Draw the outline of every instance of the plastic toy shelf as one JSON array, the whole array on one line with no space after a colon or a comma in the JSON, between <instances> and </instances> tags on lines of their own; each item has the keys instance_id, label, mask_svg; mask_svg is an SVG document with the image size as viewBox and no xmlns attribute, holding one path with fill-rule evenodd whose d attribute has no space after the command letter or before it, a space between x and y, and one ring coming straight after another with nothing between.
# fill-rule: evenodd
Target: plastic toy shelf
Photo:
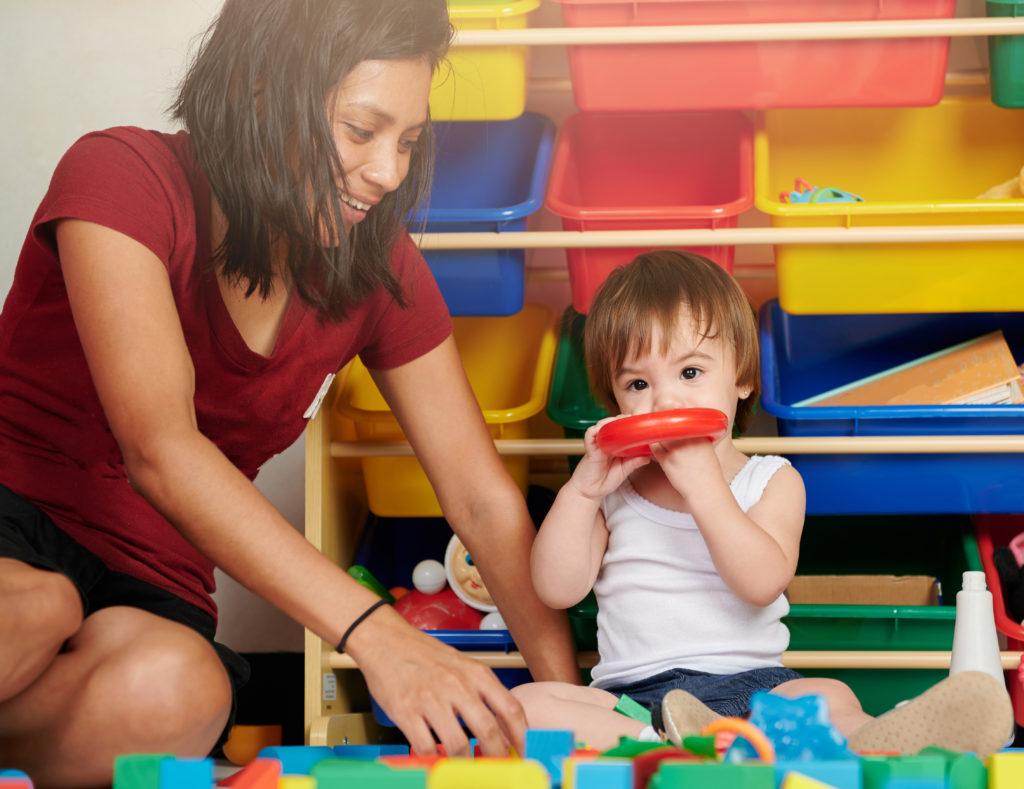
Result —
<instances>
[{"instance_id":1,"label":"plastic toy shelf","mask_svg":"<svg viewBox=\"0 0 1024 789\"><path fill-rule=\"evenodd\" d=\"M790 651L783 654L783 665L796 670L821 669L950 669L951 653L946 651ZM526 668L525 662L519 652L467 652L471 657L491 668ZM354 670L358 667L351 657L333 652L328 656L326 668L340 670ZM1018 669L1024 651L1003 651L1001 655L1004 670L1011 671ZM597 662L597 652L579 652L578 659L580 668L592 668Z\"/></svg>"}]
</instances>

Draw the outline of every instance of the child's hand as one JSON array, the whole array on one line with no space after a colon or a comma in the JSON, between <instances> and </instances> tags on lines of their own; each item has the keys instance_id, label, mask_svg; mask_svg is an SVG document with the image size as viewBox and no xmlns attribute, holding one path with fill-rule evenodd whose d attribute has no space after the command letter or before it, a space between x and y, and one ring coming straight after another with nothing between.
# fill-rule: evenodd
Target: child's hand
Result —
<instances>
[{"instance_id":1,"label":"child's hand","mask_svg":"<svg viewBox=\"0 0 1024 789\"><path fill-rule=\"evenodd\" d=\"M606 453L599 448L596 441L596 434L604 424L622 418L622 414L605 418L588 428L584 436L585 454L569 481L579 493L587 498L599 501L619 487L633 472L651 461L651 457L627 458L618 458Z\"/></svg>"},{"instance_id":2,"label":"child's hand","mask_svg":"<svg viewBox=\"0 0 1024 789\"><path fill-rule=\"evenodd\" d=\"M653 458L660 466L673 488L688 500L703 493L714 490L716 483L720 484L724 480L720 463L714 449L714 443L704 438L694 438L651 444Z\"/></svg>"}]
</instances>

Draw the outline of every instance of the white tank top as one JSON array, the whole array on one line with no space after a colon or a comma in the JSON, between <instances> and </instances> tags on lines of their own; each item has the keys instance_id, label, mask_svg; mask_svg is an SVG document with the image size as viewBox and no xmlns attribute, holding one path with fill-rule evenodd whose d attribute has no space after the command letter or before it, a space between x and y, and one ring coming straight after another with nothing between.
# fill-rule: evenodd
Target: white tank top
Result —
<instances>
[{"instance_id":1,"label":"white tank top","mask_svg":"<svg viewBox=\"0 0 1024 789\"><path fill-rule=\"evenodd\" d=\"M789 612L788 600L782 595L766 607L753 606L739 598L719 576L693 516L665 509L639 496L628 481L601 502L610 538L594 588L599 608L597 619L600 662L592 671L593 685L600 687L627 684L673 668L683 668L718 674L731 674L757 668L781 665L781 656L789 644L789 632L780 619ZM772 475L789 461L777 456L752 456L729 485L744 513L759 501Z\"/></svg>"}]
</instances>

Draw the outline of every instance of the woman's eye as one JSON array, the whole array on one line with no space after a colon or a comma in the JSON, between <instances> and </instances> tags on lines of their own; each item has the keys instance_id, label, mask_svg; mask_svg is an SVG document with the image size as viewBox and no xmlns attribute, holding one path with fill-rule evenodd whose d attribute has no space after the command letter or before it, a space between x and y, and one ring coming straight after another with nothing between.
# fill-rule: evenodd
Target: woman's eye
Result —
<instances>
[{"instance_id":1,"label":"woman's eye","mask_svg":"<svg viewBox=\"0 0 1024 789\"><path fill-rule=\"evenodd\" d=\"M368 141L372 138L373 134L371 131L346 123L345 125L352 135L361 141Z\"/></svg>"},{"instance_id":2,"label":"woman's eye","mask_svg":"<svg viewBox=\"0 0 1024 789\"><path fill-rule=\"evenodd\" d=\"M686 380L692 380L698 377L701 373L700 369L693 367L687 367L682 370L681 377Z\"/></svg>"},{"instance_id":3,"label":"woman's eye","mask_svg":"<svg viewBox=\"0 0 1024 789\"><path fill-rule=\"evenodd\" d=\"M409 152L413 150L417 145L419 139L401 139L400 142L400 148L405 152Z\"/></svg>"},{"instance_id":4,"label":"woman's eye","mask_svg":"<svg viewBox=\"0 0 1024 789\"><path fill-rule=\"evenodd\" d=\"M636 379L627 384L626 389L633 391L642 391L646 389L648 385L647 382L642 379Z\"/></svg>"}]
</instances>

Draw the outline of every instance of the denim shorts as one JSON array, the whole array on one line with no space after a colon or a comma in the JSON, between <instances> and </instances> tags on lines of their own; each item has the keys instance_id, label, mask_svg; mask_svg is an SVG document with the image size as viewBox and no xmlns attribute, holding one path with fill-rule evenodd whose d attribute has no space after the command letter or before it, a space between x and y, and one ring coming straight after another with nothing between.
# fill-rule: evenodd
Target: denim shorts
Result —
<instances>
[{"instance_id":1,"label":"denim shorts","mask_svg":"<svg viewBox=\"0 0 1024 789\"><path fill-rule=\"evenodd\" d=\"M670 690L680 689L688 692L720 715L731 717L743 717L749 713L751 695L760 690L771 690L783 683L802 678L799 673L784 667L765 667L734 674L715 674L685 669L672 669L632 683L603 688L614 695L626 694L636 702L650 709L654 728L660 731L664 729L661 713L661 701Z\"/></svg>"}]
</instances>

